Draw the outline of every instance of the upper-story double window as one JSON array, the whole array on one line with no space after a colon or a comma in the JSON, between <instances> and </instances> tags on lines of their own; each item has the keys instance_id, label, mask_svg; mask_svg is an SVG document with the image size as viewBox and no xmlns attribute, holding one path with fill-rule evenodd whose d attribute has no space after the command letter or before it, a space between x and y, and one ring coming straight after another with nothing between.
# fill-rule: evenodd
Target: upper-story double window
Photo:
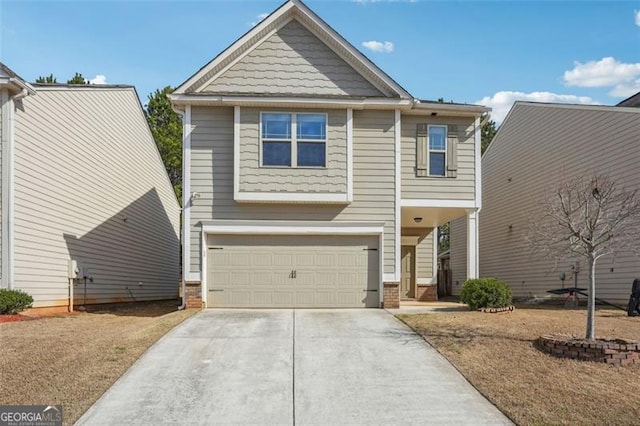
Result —
<instances>
[{"instance_id":1,"label":"upper-story double window","mask_svg":"<svg viewBox=\"0 0 640 426\"><path fill-rule=\"evenodd\" d=\"M261 166L287 167L326 167L327 121L327 115L316 113L261 113Z\"/></svg>"}]
</instances>

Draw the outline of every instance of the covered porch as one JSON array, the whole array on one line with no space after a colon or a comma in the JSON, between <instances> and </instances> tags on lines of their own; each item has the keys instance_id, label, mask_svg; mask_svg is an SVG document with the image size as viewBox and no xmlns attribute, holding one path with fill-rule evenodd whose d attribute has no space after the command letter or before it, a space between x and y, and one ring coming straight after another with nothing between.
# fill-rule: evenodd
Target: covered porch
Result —
<instances>
[{"instance_id":1,"label":"covered porch","mask_svg":"<svg viewBox=\"0 0 640 426\"><path fill-rule=\"evenodd\" d=\"M466 275L467 279L478 277L477 208L440 206L436 207L408 206L403 204L401 212L400 282L398 290L400 302L420 301L438 301L438 236L437 227L460 217L466 217L469 231L467 241L467 256Z\"/></svg>"}]
</instances>

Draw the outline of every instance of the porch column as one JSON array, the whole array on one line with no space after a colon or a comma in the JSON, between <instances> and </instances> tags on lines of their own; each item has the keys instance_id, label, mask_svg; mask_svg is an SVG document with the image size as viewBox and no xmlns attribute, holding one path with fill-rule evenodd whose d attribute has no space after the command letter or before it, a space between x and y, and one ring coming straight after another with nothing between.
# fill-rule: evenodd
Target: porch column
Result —
<instances>
[{"instance_id":1,"label":"porch column","mask_svg":"<svg viewBox=\"0 0 640 426\"><path fill-rule=\"evenodd\" d=\"M479 274L478 255L478 211L475 209L468 212L467 219L467 279L471 279L478 278Z\"/></svg>"}]
</instances>

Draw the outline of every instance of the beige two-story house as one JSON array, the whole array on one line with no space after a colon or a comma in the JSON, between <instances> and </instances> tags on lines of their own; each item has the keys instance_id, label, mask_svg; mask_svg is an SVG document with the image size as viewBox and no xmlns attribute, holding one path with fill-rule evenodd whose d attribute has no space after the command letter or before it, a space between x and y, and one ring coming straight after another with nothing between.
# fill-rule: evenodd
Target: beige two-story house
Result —
<instances>
[{"instance_id":1,"label":"beige two-story house","mask_svg":"<svg viewBox=\"0 0 640 426\"><path fill-rule=\"evenodd\" d=\"M75 305L174 299L178 298L180 244L179 239L180 207L146 120L135 88L131 86L103 85L29 84L0 62L0 289L22 290L33 296L35 308L58 311L72 310Z\"/></svg>"},{"instance_id":2,"label":"beige two-story house","mask_svg":"<svg viewBox=\"0 0 640 426\"><path fill-rule=\"evenodd\" d=\"M220 307L395 307L401 299L435 299L437 259L437 226L459 217L466 217L472 233L467 245L469 278L477 276L477 212L480 207L480 124L487 107L417 100L300 1L288 1L180 85L169 98L184 120L183 276L190 306Z\"/></svg>"}]
</instances>

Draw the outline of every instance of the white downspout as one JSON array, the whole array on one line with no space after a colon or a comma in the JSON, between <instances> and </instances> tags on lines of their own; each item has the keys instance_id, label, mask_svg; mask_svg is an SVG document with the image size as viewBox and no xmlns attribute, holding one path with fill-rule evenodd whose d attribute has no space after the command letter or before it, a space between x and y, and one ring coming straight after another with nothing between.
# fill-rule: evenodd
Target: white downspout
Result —
<instances>
[{"instance_id":1,"label":"white downspout","mask_svg":"<svg viewBox=\"0 0 640 426\"><path fill-rule=\"evenodd\" d=\"M184 271L184 268L189 266L182 264L183 273L181 274L182 286L182 299L181 304L178 308L178 310L184 310L186 307L186 283ZM184 120L185 111L177 109L172 103L171 108L175 112ZM184 204L181 208L182 218L182 223L184 227L184 213L185 215ZM184 257L182 253L184 249L184 241L182 241L181 247L181 254L180 252L181 259ZM183 191L184 189L184 164L183 165ZM185 234L180 232L181 237ZM184 157L182 161L184 162ZM185 238L180 238L182 240ZM184 201L184 195L183 198Z\"/></svg>"},{"instance_id":2,"label":"white downspout","mask_svg":"<svg viewBox=\"0 0 640 426\"><path fill-rule=\"evenodd\" d=\"M14 171L15 159L15 102L29 95L28 88L23 88L19 93L10 97L9 114L9 128L7 145L8 163L8 175L7 189L8 193L7 218L7 239L8 243L7 264L7 270L8 274L7 281L7 288L12 290L15 278L14 271L14 215L15 211L14 207L15 191L15 175Z\"/></svg>"}]
</instances>

